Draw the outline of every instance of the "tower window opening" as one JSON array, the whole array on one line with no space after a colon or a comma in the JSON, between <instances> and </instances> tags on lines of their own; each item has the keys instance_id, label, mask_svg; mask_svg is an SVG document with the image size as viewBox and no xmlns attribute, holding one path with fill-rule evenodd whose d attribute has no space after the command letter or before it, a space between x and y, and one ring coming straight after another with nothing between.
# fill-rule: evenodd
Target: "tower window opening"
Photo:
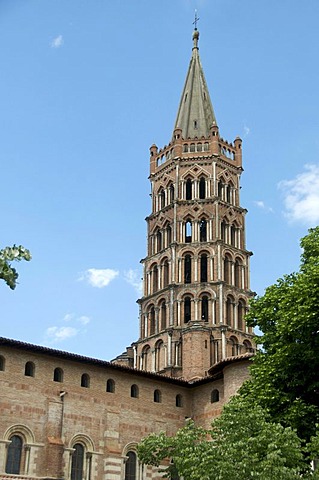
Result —
<instances>
[{"instance_id":1,"label":"tower window opening","mask_svg":"<svg viewBox=\"0 0 319 480\"><path fill-rule=\"evenodd\" d=\"M163 287L167 287L167 286L169 282L169 265L168 260L165 260L163 266Z\"/></svg>"},{"instance_id":2,"label":"tower window opening","mask_svg":"<svg viewBox=\"0 0 319 480\"><path fill-rule=\"evenodd\" d=\"M205 219L202 219L200 222L200 242L206 242L207 240L207 223Z\"/></svg>"},{"instance_id":3,"label":"tower window opening","mask_svg":"<svg viewBox=\"0 0 319 480\"><path fill-rule=\"evenodd\" d=\"M226 223L224 219L221 223L221 240L225 242L226 240Z\"/></svg>"},{"instance_id":4,"label":"tower window opening","mask_svg":"<svg viewBox=\"0 0 319 480\"><path fill-rule=\"evenodd\" d=\"M184 283L191 283L191 263L191 257L189 254L185 256L184 261Z\"/></svg>"},{"instance_id":5,"label":"tower window opening","mask_svg":"<svg viewBox=\"0 0 319 480\"><path fill-rule=\"evenodd\" d=\"M188 144L184 144L183 147L183 151L184 153L188 153Z\"/></svg>"},{"instance_id":6,"label":"tower window opening","mask_svg":"<svg viewBox=\"0 0 319 480\"><path fill-rule=\"evenodd\" d=\"M208 321L208 295L207 297L206 295L202 297L201 304L201 319L206 322Z\"/></svg>"},{"instance_id":7,"label":"tower window opening","mask_svg":"<svg viewBox=\"0 0 319 480\"><path fill-rule=\"evenodd\" d=\"M202 177L200 178L199 187L199 198L201 199L205 199L206 197L206 182L204 177Z\"/></svg>"},{"instance_id":8,"label":"tower window opening","mask_svg":"<svg viewBox=\"0 0 319 480\"><path fill-rule=\"evenodd\" d=\"M158 289L158 268L156 264L153 269L153 293L155 293Z\"/></svg>"},{"instance_id":9,"label":"tower window opening","mask_svg":"<svg viewBox=\"0 0 319 480\"><path fill-rule=\"evenodd\" d=\"M188 323L191 319L191 298L189 297L185 297L184 302L184 323Z\"/></svg>"},{"instance_id":10,"label":"tower window opening","mask_svg":"<svg viewBox=\"0 0 319 480\"><path fill-rule=\"evenodd\" d=\"M240 288L242 287L241 283L241 279L242 265L239 259L236 259L235 264L235 286Z\"/></svg>"},{"instance_id":11,"label":"tower window opening","mask_svg":"<svg viewBox=\"0 0 319 480\"><path fill-rule=\"evenodd\" d=\"M171 244L172 240L172 230L170 225L168 225L167 228L166 232L167 234L167 247Z\"/></svg>"},{"instance_id":12,"label":"tower window opening","mask_svg":"<svg viewBox=\"0 0 319 480\"><path fill-rule=\"evenodd\" d=\"M192 224L190 220L187 220L185 224L185 242L187 243L191 243L192 239Z\"/></svg>"},{"instance_id":13,"label":"tower window opening","mask_svg":"<svg viewBox=\"0 0 319 480\"><path fill-rule=\"evenodd\" d=\"M224 260L224 280L226 284L231 284L231 265L232 263L231 258L227 253Z\"/></svg>"},{"instance_id":14,"label":"tower window opening","mask_svg":"<svg viewBox=\"0 0 319 480\"><path fill-rule=\"evenodd\" d=\"M192 181L191 179L187 179L186 184L186 200L191 200L192 198Z\"/></svg>"},{"instance_id":15,"label":"tower window opening","mask_svg":"<svg viewBox=\"0 0 319 480\"><path fill-rule=\"evenodd\" d=\"M175 193L174 189L174 185L172 183L169 188L170 196L170 202L173 203L174 199L174 193Z\"/></svg>"},{"instance_id":16,"label":"tower window opening","mask_svg":"<svg viewBox=\"0 0 319 480\"><path fill-rule=\"evenodd\" d=\"M204 144L204 151L208 151L209 149L209 145L206 141Z\"/></svg>"},{"instance_id":17,"label":"tower window opening","mask_svg":"<svg viewBox=\"0 0 319 480\"><path fill-rule=\"evenodd\" d=\"M165 330L167 325L167 318L166 320L167 311L165 301L163 301L161 305L161 330Z\"/></svg>"},{"instance_id":18,"label":"tower window opening","mask_svg":"<svg viewBox=\"0 0 319 480\"><path fill-rule=\"evenodd\" d=\"M202 143L197 143L196 148L197 148L197 152L202 152L203 148L202 150Z\"/></svg>"},{"instance_id":19,"label":"tower window opening","mask_svg":"<svg viewBox=\"0 0 319 480\"><path fill-rule=\"evenodd\" d=\"M207 282L207 254L202 254L200 258L200 281L203 282Z\"/></svg>"},{"instance_id":20,"label":"tower window opening","mask_svg":"<svg viewBox=\"0 0 319 480\"><path fill-rule=\"evenodd\" d=\"M230 230L231 238L231 244L232 246L236 246L236 230L235 226L232 225Z\"/></svg>"},{"instance_id":21,"label":"tower window opening","mask_svg":"<svg viewBox=\"0 0 319 480\"><path fill-rule=\"evenodd\" d=\"M162 188L159 193L160 203L160 209L163 209L165 206L165 192Z\"/></svg>"},{"instance_id":22,"label":"tower window opening","mask_svg":"<svg viewBox=\"0 0 319 480\"><path fill-rule=\"evenodd\" d=\"M194 129L197 129L198 128L198 124L197 120L194 120Z\"/></svg>"},{"instance_id":23,"label":"tower window opening","mask_svg":"<svg viewBox=\"0 0 319 480\"><path fill-rule=\"evenodd\" d=\"M231 185L229 184L227 185L226 194L226 199L227 203L231 203Z\"/></svg>"},{"instance_id":24,"label":"tower window opening","mask_svg":"<svg viewBox=\"0 0 319 480\"><path fill-rule=\"evenodd\" d=\"M233 322L233 317L234 301L232 297L230 296L228 296L226 302L226 323L228 326L232 326Z\"/></svg>"},{"instance_id":25,"label":"tower window opening","mask_svg":"<svg viewBox=\"0 0 319 480\"><path fill-rule=\"evenodd\" d=\"M162 249L162 235L160 230L158 230L156 235L157 241L157 252L161 251Z\"/></svg>"},{"instance_id":26,"label":"tower window opening","mask_svg":"<svg viewBox=\"0 0 319 480\"><path fill-rule=\"evenodd\" d=\"M195 152L195 144L193 143L191 144L190 145L190 152Z\"/></svg>"},{"instance_id":27,"label":"tower window opening","mask_svg":"<svg viewBox=\"0 0 319 480\"><path fill-rule=\"evenodd\" d=\"M239 330L243 330L244 322L244 317L246 309L246 305L244 301L244 300L240 299L238 305L238 328Z\"/></svg>"},{"instance_id":28,"label":"tower window opening","mask_svg":"<svg viewBox=\"0 0 319 480\"><path fill-rule=\"evenodd\" d=\"M153 306L150 311L150 335L154 335L155 333L155 309Z\"/></svg>"}]
</instances>

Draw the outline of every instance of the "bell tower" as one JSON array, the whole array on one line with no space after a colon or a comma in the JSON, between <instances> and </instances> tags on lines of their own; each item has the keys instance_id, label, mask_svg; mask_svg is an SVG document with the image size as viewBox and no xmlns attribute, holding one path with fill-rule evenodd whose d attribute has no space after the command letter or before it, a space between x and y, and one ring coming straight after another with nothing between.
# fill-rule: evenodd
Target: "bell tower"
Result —
<instances>
[{"instance_id":1,"label":"bell tower","mask_svg":"<svg viewBox=\"0 0 319 480\"><path fill-rule=\"evenodd\" d=\"M150 147L150 174L152 210L147 219L147 255L141 262L144 268L144 294L138 301L140 308L140 338L134 345L134 367L190 380L204 377L212 365L226 358L253 351L252 332L245 324L244 320L248 298L252 296L249 285L249 259L252 252L246 251L245 228L246 210L240 206L240 178L242 171L242 141L238 136L233 143L226 142L220 135L199 55L199 32L195 27L191 60L180 102L172 138L169 144L160 149L155 144Z\"/></svg>"}]
</instances>

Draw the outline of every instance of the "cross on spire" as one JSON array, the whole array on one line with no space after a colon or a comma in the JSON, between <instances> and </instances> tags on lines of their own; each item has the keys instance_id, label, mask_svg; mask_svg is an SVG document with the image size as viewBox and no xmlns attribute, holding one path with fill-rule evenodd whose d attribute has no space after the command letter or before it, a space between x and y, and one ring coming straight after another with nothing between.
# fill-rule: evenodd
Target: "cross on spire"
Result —
<instances>
[{"instance_id":1,"label":"cross on spire","mask_svg":"<svg viewBox=\"0 0 319 480\"><path fill-rule=\"evenodd\" d=\"M195 30L197 30L197 24L199 20L199 17L197 15L197 11L195 8L195 19L193 23L194 27L195 25Z\"/></svg>"}]
</instances>

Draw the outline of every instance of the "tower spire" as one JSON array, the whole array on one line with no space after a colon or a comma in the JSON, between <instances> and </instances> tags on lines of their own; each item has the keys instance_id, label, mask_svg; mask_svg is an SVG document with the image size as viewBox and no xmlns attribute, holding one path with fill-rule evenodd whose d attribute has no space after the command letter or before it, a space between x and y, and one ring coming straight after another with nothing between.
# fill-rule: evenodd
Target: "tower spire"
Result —
<instances>
[{"instance_id":1,"label":"tower spire","mask_svg":"<svg viewBox=\"0 0 319 480\"><path fill-rule=\"evenodd\" d=\"M183 138L199 138L203 137L207 138L212 125L217 123L206 82L200 59L198 46L199 36L199 32L197 29L197 23L199 19L195 11L195 19L194 23L195 27L193 34L193 44L192 55L178 110L175 127L181 129Z\"/></svg>"}]
</instances>

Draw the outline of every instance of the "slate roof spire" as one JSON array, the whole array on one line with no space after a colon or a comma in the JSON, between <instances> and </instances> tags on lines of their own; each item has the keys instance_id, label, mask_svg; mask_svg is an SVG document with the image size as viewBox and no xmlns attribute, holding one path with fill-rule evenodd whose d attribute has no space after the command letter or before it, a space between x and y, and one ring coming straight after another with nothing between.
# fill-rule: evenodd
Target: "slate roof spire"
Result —
<instances>
[{"instance_id":1,"label":"slate roof spire","mask_svg":"<svg viewBox=\"0 0 319 480\"><path fill-rule=\"evenodd\" d=\"M193 33L193 44L192 55L184 87L179 106L175 124L175 128L181 128L183 139L192 138L201 138L202 136L206 138L209 136L209 132L213 124L217 124L216 119L211 101L199 55L198 46L199 32L196 27Z\"/></svg>"}]
</instances>

